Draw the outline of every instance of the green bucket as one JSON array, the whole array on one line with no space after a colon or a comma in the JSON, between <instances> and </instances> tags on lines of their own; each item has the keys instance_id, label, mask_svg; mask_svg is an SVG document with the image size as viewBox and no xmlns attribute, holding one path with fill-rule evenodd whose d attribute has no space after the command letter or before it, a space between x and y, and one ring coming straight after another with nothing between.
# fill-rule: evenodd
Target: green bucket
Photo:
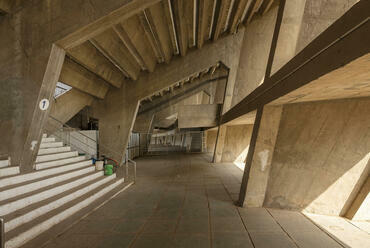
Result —
<instances>
[{"instance_id":1,"label":"green bucket","mask_svg":"<svg viewBox=\"0 0 370 248\"><path fill-rule=\"evenodd\" d=\"M107 175L112 175L113 173L113 165L107 164L106 166L105 164L104 170L104 174Z\"/></svg>"}]
</instances>

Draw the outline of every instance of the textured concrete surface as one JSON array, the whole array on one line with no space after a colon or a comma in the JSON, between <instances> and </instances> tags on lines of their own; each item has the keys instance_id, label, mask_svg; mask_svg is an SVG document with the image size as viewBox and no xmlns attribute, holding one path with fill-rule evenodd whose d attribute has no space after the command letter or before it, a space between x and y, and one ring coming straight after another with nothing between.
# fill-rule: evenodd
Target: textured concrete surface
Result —
<instances>
[{"instance_id":1,"label":"textured concrete surface","mask_svg":"<svg viewBox=\"0 0 370 248\"><path fill-rule=\"evenodd\" d=\"M260 125L258 131L255 148L250 167L250 171L244 205L250 207L262 207L264 201L270 175L273 159L274 150L279 130L280 121L281 119L282 107L280 106L273 107L265 106L263 112Z\"/></svg>"},{"instance_id":2,"label":"textured concrete surface","mask_svg":"<svg viewBox=\"0 0 370 248\"><path fill-rule=\"evenodd\" d=\"M232 107L236 104L250 93L262 83L264 78L273 34L278 7L275 7L269 11L266 15L256 17L249 25L245 32L242 47L240 53L240 58L235 85L232 102Z\"/></svg>"},{"instance_id":3,"label":"textured concrete surface","mask_svg":"<svg viewBox=\"0 0 370 248\"><path fill-rule=\"evenodd\" d=\"M334 22L336 20L352 7L356 3L360 0L345 0L341 1L325 0L318 1L314 0L306 0L305 8L302 21L299 37L297 45L297 52L301 51L307 45Z\"/></svg>"},{"instance_id":4,"label":"textured concrete surface","mask_svg":"<svg viewBox=\"0 0 370 248\"><path fill-rule=\"evenodd\" d=\"M212 154L213 155L215 147L216 140L217 136L217 130L210 130L206 132L206 146L207 152Z\"/></svg>"},{"instance_id":5,"label":"textured concrete surface","mask_svg":"<svg viewBox=\"0 0 370 248\"><path fill-rule=\"evenodd\" d=\"M220 109L222 105L216 104L202 104L198 105L184 105L179 107L178 112L178 128L194 128L209 127L213 127L217 126Z\"/></svg>"},{"instance_id":6,"label":"textured concrete surface","mask_svg":"<svg viewBox=\"0 0 370 248\"><path fill-rule=\"evenodd\" d=\"M224 162L245 162L248 151L250 140L253 128L253 125L236 125L232 126L227 126L225 141L221 161Z\"/></svg>"},{"instance_id":7,"label":"textured concrete surface","mask_svg":"<svg viewBox=\"0 0 370 248\"><path fill-rule=\"evenodd\" d=\"M270 209L258 208L236 208L232 201L237 199L242 175L242 171L232 164L211 164L209 156L201 155L186 155L174 154L167 156L142 158L137 160L138 164L138 179L136 184L85 219L81 221L64 234L53 240L45 247L50 248L68 247L72 248L121 247L199 247L244 248L298 247L309 247L336 248L341 246L301 214L297 212L281 211L277 213Z\"/></svg>"},{"instance_id":8,"label":"textured concrete surface","mask_svg":"<svg viewBox=\"0 0 370 248\"><path fill-rule=\"evenodd\" d=\"M266 195L264 206L289 209L304 209L309 212L333 215L344 215L353 201L361 187L367 178L370 165L370 132L370 98L365 98L284 105L279 131L274 151L269 183Z\"/></svg>"},{"instance_id":9,"label":"textured concrete surface","mask_svg":"<svg viewBox=\"0 0 370 248\"><path fill-rule=\"evenodd\" d=\"M352 220L370 221L370 176L368 176L368 177L362 186L359 192L350 207L346 214L346 217ZM370 226L370 222L368 222L369 224Z\"/></svg>"}]
</instances>

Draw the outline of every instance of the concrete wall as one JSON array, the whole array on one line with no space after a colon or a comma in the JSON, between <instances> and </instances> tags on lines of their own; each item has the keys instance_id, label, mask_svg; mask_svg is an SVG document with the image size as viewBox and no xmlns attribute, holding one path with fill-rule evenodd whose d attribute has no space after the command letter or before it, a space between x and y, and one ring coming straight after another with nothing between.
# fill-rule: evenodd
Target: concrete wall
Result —
<instances>
[{"instance_id":1,"label":"concrete wall","mask_svg":"<svg viewBox=\"0 0 370 248\"><path fill-rule=\"evenodd\" d=\"M347 11L356 3L360 0L319 0L321 1L313 0L306 0L306 3L300 31L299 37L296 50L297 53L305 47L314 39L326 29Z\"/></svg>"},{"instance_id":2,"label":"concrete wall","mask_svg":"<svg viewBox=\"0 0 370 248\"><path fill-rule=\"evenodd\" d=\"M217 130L209 130L211 131L206 131L207 138L206 143L206 148L208 153L213 153L215 148L216 141L217 135Z\"/></svg>"},{"instance_id":3,"label":"concrete wall","mask_svg":"<svg viewBox=\"0 0 370 248\"><path fill-rule=\"evenodd\" d=\"M244 162L247 155L251 136L252 135L253 125L236 125L234 126L228 126L227 128L225 142L223 150L221 162Z\"/></svg>"},{"instance_id":4,"label":"concrete wall","mask_svg":"<svg viewBox=\"0 0 370 248\"><path fill-rule=\"evenodd\" d=\"M370 98L359 98L342 100L294 104L284 106L279 131L273 156L272 167L264 204L267 207L304 210L310 212L333 215L343 215L356 196L359 189L366 179L370 165Z\"/></svg>"}]
</instances>

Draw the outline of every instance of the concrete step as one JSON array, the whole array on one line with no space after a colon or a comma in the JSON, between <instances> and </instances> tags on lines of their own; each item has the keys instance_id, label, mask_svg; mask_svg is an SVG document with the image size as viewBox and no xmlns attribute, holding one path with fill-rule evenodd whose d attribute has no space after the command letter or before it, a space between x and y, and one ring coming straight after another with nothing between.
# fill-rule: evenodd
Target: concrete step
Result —
<instances>
[{"instance_id":1,"label":"concrete step","mask_svg":"<svg viewBox=\"0 0 370 248\"><path fill-rule=\"evenodd\" d=\"M49 142L45 143L41 143L40 145L40 148L50 148L61 147L63 146L63 142Z\"/></svg>"},{"instance_id":2,"label":"concrete step","mask_svg":"<svg viewBox=\"0 0 370 248\"><path fill-rule=\"evenodd\" d=\"M6 239L5 248L17 248L25 244L44 232L49 230L53 227L70 217L74 217L79 212L100 199L121 185L125 181L122 179L118 180L115 180L113 184L109 182L72 201L37 218L30 222L15 229L11 231L6 234ZM41 247L38 245L32 245L29 247ZM114 179L115 175L109 176Z\"/></svg>"},{"instance_id":3,"label":"concrete step","mask_svg":"<svg viewBox=\"0 0 370 248\"><path fill-rule=\"evenodd\" d=\"M29 205L34 204L41 201L62 193L70 189L75 188L85 183L93 180L105 174L101 171L102 172L97 172L86 175L81 176L56 185L51 186L44 189L25 194L15 198L16 199L12 198L11 201L0 202L0 216L6 215L10 213L26 207Z\"/></svg>"},{"instance_id":4,"label":"concrete step","mask_svg":"<svg viewBox=\"0 0 370 248\"><path fill-rule=\"evenodd\" d=\"M35 164L35 168L36 170L40 170L49 168L54 167L71 163L80 162L78 161L86 160L86 157L84 156L75 156L77 157L72 157L63 159L55 160L46 162L38 163Z\"/></svg>"},{"instance_id":5,"label":"concrete step","mask_svg":"<svg viewBox=\"0 0 370 248\"><path fill-rule=\"evenodd\" d=\"M62 193L54 197L48 199L29 206L25 208L18 211L13 212L8 215L4 216L5 226L5 233L9 232L22 225L28 223L33 220L58 208L82 196L115 179L115 177L108 177L102 176L92 181L82 185L76 189L69 190Z\"/></svg>"},{"instance_id":6,"label":"concrete step","mask_svg":"<svg viewBox=\"0 0 370 248\"><path fill-rule=\"evenodd\" d=\"M10 188L3 190L5 189L1 189L0 194L0 201L1 201L16 197L20 195L24 194L44 188L51 185L54 185L63 181L64 181L78 177L95 171L95 168L92 166L90 166L79 170L75 170L71 172L67 172L62 174L41 180L37 180L36 182L28 182L21 185L16 185L18 186Z\"/></svg>"},{"instance_id":7,"label":"concrete step","mask_svg":"<svg viewBox=\"0 0 370 248\"><path fill-rule=\"evenodd\" d=\"M65 158L74 157L78 156L78 152L76 151L70 151L68 152L64 152L51 154L43 155L38 155L36 159L36 163L44 162L49 161L57 160Z\"/></svg>"},{"instance_id":8,"label":"concrete step","mask_svg":"<svg viewBox=\"0 0 370 248\"><path fill-rule=\"evenodd\" d=\"M8 160L0 160L0 168L8 167L10 164L9 158Z\"/></svg>"},{"instance_id":9,"label":"concrete step","mask_svg":"<svg viewBox=\"0 0 370 248\"><path fill-rule=\"evenodd\" d=\"M20 173L20 169L19 166L12 166L8 167L0 168L0 178L5 177L6 177L18 174Z\"/></svg>"},{"instance_id":10,"label":"concrete step","mask_svg":"<svg viewBox=\"0 0 370 248\"><path fill-rule=\"evenodd\" d=\"M47 138L47 134L45 132L42 136L42 138Z\"/></svg>"},{"instance_id":11,"label":"concrete step","mask_svg":"<svg viewBox=\"0 0 370 248\"><path fill-rule=\"evenodd\" d=\"M42 143L55 142L55 137L51 137L45 138L47 137L43 138L42 139L41 141Z\"/></svg>"},{"instance_id":12,"label":"concrete step","mask_svg":"<svg viewBox=\"0 0 370 248\"><path fill-rule=\"evenodd\" d=\"M6 178L0 179L0 189L14 185L21 184L30 181L38 179L69 171L82 168L92 164L91 160L86 160L77 163L73 163L66 165L60 166L55 168L42 170L30 173L14 176Z\"/></svg>"},{"instance_id":13,"label":"concrete step","mask_svg":"<svg viewBox=\"0 0 370 248\"><path fill-rule=\"evenodd\" d=\"M49 148L39 149L38 154L38 155L42 155L58 153L71 151L71 147L67 146L62 146L64 147Z\"/></svg>"}]
</instances>

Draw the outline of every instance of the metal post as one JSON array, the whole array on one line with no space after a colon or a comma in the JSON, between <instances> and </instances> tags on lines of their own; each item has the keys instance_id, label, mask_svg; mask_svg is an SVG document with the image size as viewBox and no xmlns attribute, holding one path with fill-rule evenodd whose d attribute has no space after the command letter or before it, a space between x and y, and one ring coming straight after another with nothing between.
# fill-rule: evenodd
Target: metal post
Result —
<instances>
[{"instance_id":1,"label":"metal post","mask_svg":"<svg viewBox=\"0 0 370 248\"><path fill-rule=\"evenodd\" d=\"M134 162L134 183L136 183L136 162Z\"/></svg>"},{"instance_id":2,"label":"metal post","mask_svg":"<svg viewBox=\"0 0 370 248\"><path fill-rule=\"evenodd\" d=\"M5 248L5 234L4 236L5 231L4 224L4 220L0 218L0 248Z\"/></svg>"},{"instance_id":3,"label":"metal post","mask_svg":"<svg viewBox=\"0 0 370 248\"><path fill-rule=\"evenodd\" d=\"M128 154L128 150L126 150L126 177L128 180L128 173L129 175L128 166L128 161L129 163Z\"/></svg>"}]
</instances>

